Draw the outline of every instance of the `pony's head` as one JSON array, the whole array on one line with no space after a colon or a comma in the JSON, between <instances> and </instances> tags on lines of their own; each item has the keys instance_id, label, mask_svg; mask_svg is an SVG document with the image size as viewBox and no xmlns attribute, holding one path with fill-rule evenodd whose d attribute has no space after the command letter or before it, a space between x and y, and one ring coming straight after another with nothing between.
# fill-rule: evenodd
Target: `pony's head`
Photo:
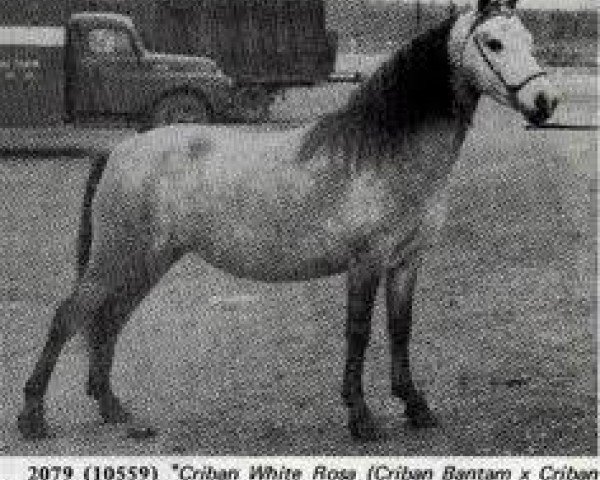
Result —
<instances>
[{"instance_id":1,"label":"pony's head","mask_svg":"<svg viewBox=\"0 0 600 480\"><path fill-rule=\"evenodd\" d=\"M449 48L450 57L462 80L479 92L490 96L500 103L510 106L521 113L530 121L536 124L542 123L551 117L558 103L558 98L547 78L546 74L532 54L533 44L532 36L515 13L516 0L478 0L477 10L469 12L458 18L451 33Z\"/></svg>"}]
</instances>

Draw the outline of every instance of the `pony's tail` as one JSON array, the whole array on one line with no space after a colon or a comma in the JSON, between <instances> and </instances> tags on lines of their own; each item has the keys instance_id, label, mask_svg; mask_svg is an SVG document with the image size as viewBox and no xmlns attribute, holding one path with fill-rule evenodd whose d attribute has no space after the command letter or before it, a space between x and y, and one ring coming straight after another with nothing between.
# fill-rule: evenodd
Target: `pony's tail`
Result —
<instances>
[{"instance_id":1,"label":"pony's tail","mask_svg":"<svg viewBox=\"0 0 600 480\"><path fill-rule=\"evenodd\" d=\"M78 237L77 242L77 275L80 279L85 272L89 261L92 238L92 203L98 185L110 156L110 152L103 152L94 155L89 176L86 184L82 207Z\"/></svg>"}]
</instances>

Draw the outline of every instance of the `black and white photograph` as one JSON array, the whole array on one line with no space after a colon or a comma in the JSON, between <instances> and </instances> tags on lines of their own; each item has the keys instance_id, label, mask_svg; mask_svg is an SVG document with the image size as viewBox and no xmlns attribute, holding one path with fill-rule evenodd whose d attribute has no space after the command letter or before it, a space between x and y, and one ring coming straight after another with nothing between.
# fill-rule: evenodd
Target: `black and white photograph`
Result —
<instances>
[{"instance_id":1,"label":"black and white photograph","mask_svg":"<svg viewBox=\"0 0 600 480\"><path fill-rule=\"evenodd\" d=\"M0 21L0 458L41 456L334 457L593 457L598 454L597 331L598 72L598 8L595 0L1 0ZM541 470L539 480L598 480L598 471L576 474L566 466ZM238 480L204 466L187 480ZM386 476L369 475L369 480L417 480L399 469ZM355 480L326 470L317 480ZM291 480L280 470L267 480Z\"/></svg>"}]
</instances>

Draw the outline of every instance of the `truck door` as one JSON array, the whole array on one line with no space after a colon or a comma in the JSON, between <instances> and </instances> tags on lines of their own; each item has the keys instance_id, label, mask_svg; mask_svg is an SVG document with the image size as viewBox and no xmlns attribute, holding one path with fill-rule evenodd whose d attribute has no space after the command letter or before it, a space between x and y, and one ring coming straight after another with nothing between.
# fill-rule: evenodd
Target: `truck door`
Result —
<instances>
[{"instance_id":1,"label":"truck door","mask_svg":"<svg viewBox=\"0 0 600 480\"><path fill-rule=\"evenodd\" d=\"M78 45L73 45L73 54L75 58L72 62L74 83L74 96L73 101L77 115L123 115L136 113L140 106L140 80L143 76L141 71L140 52L137 51L130 33L127 29L103 26L97 26L78 32Z\"/></svg>"}]
</instances>

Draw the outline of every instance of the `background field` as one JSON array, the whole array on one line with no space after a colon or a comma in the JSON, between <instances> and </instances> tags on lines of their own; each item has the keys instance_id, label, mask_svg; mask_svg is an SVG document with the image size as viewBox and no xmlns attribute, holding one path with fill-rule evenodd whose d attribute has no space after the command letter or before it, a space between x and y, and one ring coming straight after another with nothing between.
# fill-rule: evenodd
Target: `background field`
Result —
<instances>
[{"instance_id":1,"label":"background field","mask_svg":"<svg viewBox=\"0 0 600 480\"><path fill-rule=\"evenodd\" d=\"M426 30L446 18L454 11L450 1L434 3L422 1L418 11L416 2L377 0L327 0L327 26L339 33L339 51L354 53L376 53L394 49L419 33ZM598 10L533 10L519 9L519 15L536 40L536 55L546 64L556 66L598 66Z\"/></svg>"},{"instance_id":2,"label":"background field","mask_svg":"<svg viewBox=\"0 0 600 480\"><path fill-rule=\"evenodd\" d=\"M442 423L437 429L415 432L407 428L401 405L389 396L388 351L382 302L377 304L365 378L368 400L385 430L381 441L363 445L352 442L345 427L346 413L339 394L344 353L344 277L286 285L268 285L239 280L214 270L193 256L183 260L148 297L126 329L119 342L113 379L115 388L136 415L160 427L161 435L145 442L127 439L123 428L101 425L95 406L83 393L87 361L80 338L69 345L60 361L47 398L48 417L57 439L33 443L21 442L14 421L22 401L22 387L41 348L55 304L68 293L73 276L73 250L82 191L89 167L87 158L3 158L0 162L0 320L2 369L0 373L0 449L3 454L89 454L192 454L499 455L574 455L596 453L596 316L593 295L595 272L595 180L597 144L594 132L525 130L521 117L484 99L449 185L451 202L447 226L424 259L416 295L415 324L411 350L416 381L426 393ZM596 77L562 70L553 73L568 97L557 113L557 121L583 124L597 121ZM274 119L305 120L341 104L351 88L295 90L273 108ZM351 57L367 69L379 60Z\"/></svg>"}]
</instances>

